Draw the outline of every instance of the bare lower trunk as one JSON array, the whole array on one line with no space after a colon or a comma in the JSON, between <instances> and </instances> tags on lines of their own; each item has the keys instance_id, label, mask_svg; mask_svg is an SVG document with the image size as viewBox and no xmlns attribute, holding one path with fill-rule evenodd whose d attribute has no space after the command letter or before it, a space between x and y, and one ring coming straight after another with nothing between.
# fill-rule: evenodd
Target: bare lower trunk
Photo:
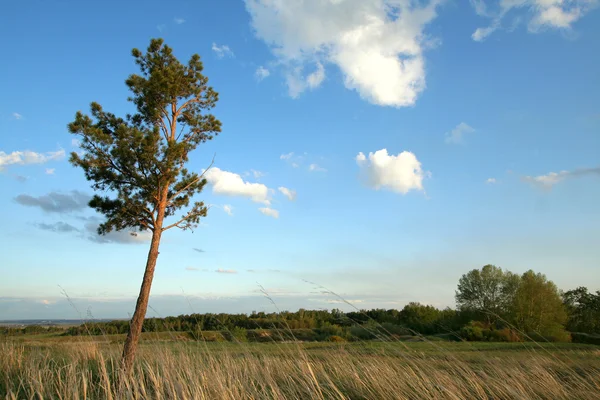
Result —
<instances>
[{"instance_id":1,"label":"bare lower trunk","mask_svg":"<svg viewBox=\"0 0 600 400\"><path fill-rule=\"evenodd\" d=\"M154 230L143 279L136 305L135 311L132 318L128 335L124 347L122 356L123 368L127 374L131 371L134 359L148 306L150 292L157 260L159 253L159 248L162 231L161 226Z\"/></svg>"}]
</instances>

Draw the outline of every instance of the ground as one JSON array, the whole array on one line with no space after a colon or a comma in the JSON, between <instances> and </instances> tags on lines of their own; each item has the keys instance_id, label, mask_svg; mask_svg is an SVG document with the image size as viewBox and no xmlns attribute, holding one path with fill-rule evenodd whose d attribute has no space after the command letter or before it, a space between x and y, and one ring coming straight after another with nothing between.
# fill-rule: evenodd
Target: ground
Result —
<instances>
[{"instance_id":1,"label":"ground","mask_svg":"<svg viewBox=\"0 0 600 400\"><path fill-rule=\"evenodd\" d=\"M29 335L0 338L0 396L10 399L23 398L139 398L206 399L535 399L600 399L600 347L591 345L538 343L479 343L432 341L409 343L390 340L375 342L341 343L213 343L185 340L178 334L146 334L140 346L134 376L121 376L118 366L122 335L71 337L55 335Z\"/></svg>"}]
</instances>

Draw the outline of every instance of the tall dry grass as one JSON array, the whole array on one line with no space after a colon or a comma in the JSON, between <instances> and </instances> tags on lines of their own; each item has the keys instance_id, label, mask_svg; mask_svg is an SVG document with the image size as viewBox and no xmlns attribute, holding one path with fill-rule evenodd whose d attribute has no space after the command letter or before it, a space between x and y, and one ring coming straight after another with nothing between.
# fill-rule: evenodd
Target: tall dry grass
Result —
<instances>
[{"instance_id":1,"label":"tall dry grass","mask_svg":"<svg viewBox=\"0 0 600 400\"><path fill-rule=\"evenodd\" d=\"M119 376L120 346L91 342L32 345L5 342L0 345L0 394L7 399L306 399L600 399L600 353L596 350L551 353L529 349L524 351L488 351L464 348L470 351L412 349L396 343L379 343L375 346L340 344L312 347L300 345L250 344L226 345L218 344L152 343L142 344L132 377Z\"/></svg>"}]
</instances>

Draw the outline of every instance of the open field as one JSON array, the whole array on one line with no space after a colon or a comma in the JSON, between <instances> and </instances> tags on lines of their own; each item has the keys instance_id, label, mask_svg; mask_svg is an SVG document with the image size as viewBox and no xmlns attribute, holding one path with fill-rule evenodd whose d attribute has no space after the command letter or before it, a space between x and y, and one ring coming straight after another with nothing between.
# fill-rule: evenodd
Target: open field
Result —
<instances>
[{"instance_id":1,"label":"open field","mask_svg":"<svg viewBox=\"0 0 600 400\"><path fill-rule=\"evenodd\" d=\"M579 344L493 343L462 343L440 342L409 343L397 342L319 343L213 343L179 340L175 337L145 337L141 344L133 376L126 379L120 375L117 367L121 350L120 337L71 337L29 335L19 338L2 339L0 346L0 396L9 399L33 398L92 399L113 398L224 399L600 399L600 347Z\"/></svg>"}]
</instances>

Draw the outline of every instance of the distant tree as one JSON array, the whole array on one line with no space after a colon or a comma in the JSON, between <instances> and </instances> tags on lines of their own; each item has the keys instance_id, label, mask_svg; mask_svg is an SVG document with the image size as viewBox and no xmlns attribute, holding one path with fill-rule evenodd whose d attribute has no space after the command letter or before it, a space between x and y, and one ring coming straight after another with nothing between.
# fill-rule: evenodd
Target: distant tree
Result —
<instances>
[{"instance_id":1,"label":"distant tree","mask_svg":"<svg viewBox=\"0 0 600 400\"><path fill-rule=\"evenodd\" d=\"M526 333L535 333L544 336L556 338L565 336L564 325L567 320L567 314L559 292L555 284L547 279L545 275L529 270L522 275L511 308L511 318L516 327Z\"/></svg>"},{"instance_id":2,"label":"distant tree","mask_svg":"<svg viewBox=\"0 0 600 400\"><path fill-rule=\"evenodd\" d=\"M429 305L425 305L415 302L409 302L399 313L398 318L398 322L409 329L420 334L432 334L441 329L437 325L440 321L442 313L439 309Z\"/></svg>"},{"instance_id":3,"label":"distant tree","mask_svg":"<svg viewBox=\"0 0 600 400\"><path fill-rule=\"evenodd\" d=\"M562 298L568 314L567 329L572 332L578 332L596 334L600 334L600 290L595 293L589 293L587 287L580 287L563 293Z\"/></svg>"},{"instance_id":4,"label":"distant tree","mask_svg":"<svg viewBox=\"0 0 600 400\"><path fill-rule=\"evenodd\" d=\"M141 75L132 74L125 82L133 94L129 99L135 105L137 112L123 119L107 112L97 103L91 103L91 117L77 111L74 121L68 125L70 133L80 136L82 154L72 153L70 159L71 164L82 168L93 189L108 194L94 196L88 205L107 218L98 228L99 235L127 229L152 232L152 237L143 280L123 352L123 364L127 372L131 369L147 309L162 233L170 228L191 229L208 213L204 202L197 202L175 221L167 224L166 219L174 215L179 209L187 207L193 195L201 191L206 183L204 177L185 168L189 153L199 145L213 138L221 129L221 123L207 111L214 107L219 96L208 84L208 79L202 74L203 65L198 55L194 54L186 65L180 63L168 46L164 45L162 39L152 39L146 53L134 48L132 54L141 71Z\"/></svg>"},{"instance_id":5,"label":"distant tree","mask_svg":"<svg viewBox=\"0 0 600 400\"><path fill-rule=\"evenodd\" d=\"M488 322L495 322L498 316L504 316L509 309L518 285L519 277L511 272L505 271L498 267L489 264L484 266L481 270L475 269L462 276L459 281L455 296L457 307L460 311L474 313Z\"/></svg>"}]
</instances>

